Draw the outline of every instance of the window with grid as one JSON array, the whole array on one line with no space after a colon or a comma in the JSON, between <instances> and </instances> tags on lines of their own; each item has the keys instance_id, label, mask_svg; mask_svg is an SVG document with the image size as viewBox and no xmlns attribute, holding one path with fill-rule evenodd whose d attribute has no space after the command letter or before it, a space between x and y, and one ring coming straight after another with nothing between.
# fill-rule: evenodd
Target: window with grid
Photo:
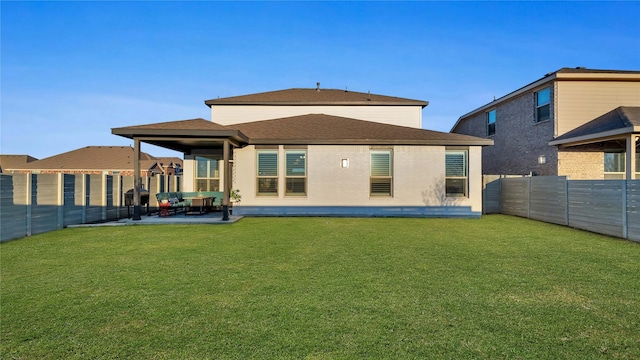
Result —
<instances>
[{"instance_id":1,"label":"window with grid","mask_svg":"<svg viewBox=\"0 0 640 360\"><path fill-rule=\"evenodd\" d=\"M285 165L286 169L285 174L285 180L286 186L285 195L290 196L302 196L306 195L306 185L307 181L306 174L306 151L302 150L287 150L285 153Z\"/></svg>"},{"instance_id":2,"label":"window with grid","mask_svg":"<svg viewBox=\"0 0 640 360\"><path fill-rule=\"evenodd\" d=\"M257 195L278 195L278 150L263 150L257 152Z\"/></svg>"},{"instance_id":3,"label":"window with grid","mask_svg":"<svg viewBox=\"0 0 640 360\"><path fill-rule=\"evenodd\" d=\"M604 152L604 175L605 179L624 179L625 175L626 168L625 164L626 160L625 153L623 152Z\"/></svg>"},{"instance_id":4,"label":"window with grid","mask_svg":"<svg viewBox=\"0 0 640 360\"><path fill-rule=\"evenodd\" d=\"M550 119L550 89L549 87L536 92L535 95L536 108L535 121L538 122L544 121Z\"/></svg>"},{"instance_id":5,"label":"window with grid","mask_svg":"<svg viewBox=\"0 0 640 360\"><path fill-rule=\"evenodd\" d=\"M446 197L464 197L468 196L468 181L467 150L446 150Z\"/></svg>"},{"instance_id":6,"label":"window with grid","mask_svg":"<svg viewBox=\"0 0 640 360\"><path fill-rule=\"evenodd\" d=\"M487 125L487 136L491 136L495 134L496 124L496 111L495 109L486 113Z\"/></svg>"},{"instance_id":7,"label":"window with grid","mask_svg":"<svg viewBox=\"0 0 640 360\"><path fill-rule=\"evenodd\" d=\"M219 160L217 159L198 156L195 159L196 164L195 169L196 172L195 177L195 188L198 191L219 191L220 187L219 175Z\"/></svg>"},{"instance_id":8,"label":"window with grid","mask_svg":"<svg viewBox=\"0 0 640 360\"><path fill-rule=\"evenodd\" d=\"M392 196L392 150L373 150L370 155L371 157L370 182L370 196Z\"/></svg>"}]
</instances>

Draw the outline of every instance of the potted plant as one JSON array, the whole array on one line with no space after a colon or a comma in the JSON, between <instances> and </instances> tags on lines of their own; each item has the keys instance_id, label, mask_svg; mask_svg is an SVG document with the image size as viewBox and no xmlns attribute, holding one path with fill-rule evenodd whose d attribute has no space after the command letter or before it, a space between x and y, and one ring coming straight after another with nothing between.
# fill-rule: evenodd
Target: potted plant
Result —
<instances>
[{"instance_id":1,"label":"potted plant","mask_svg":"<svg viewBox=\"0 0 640 360\"><path fill-rule=\"evenodd\" d=\"M238 203L241 202L241 198L240 191L239 189L232 189L230 193L230 207L229 211L231 215L232 211L232 208L234 203Z\"/></svg>"}]
</instances>

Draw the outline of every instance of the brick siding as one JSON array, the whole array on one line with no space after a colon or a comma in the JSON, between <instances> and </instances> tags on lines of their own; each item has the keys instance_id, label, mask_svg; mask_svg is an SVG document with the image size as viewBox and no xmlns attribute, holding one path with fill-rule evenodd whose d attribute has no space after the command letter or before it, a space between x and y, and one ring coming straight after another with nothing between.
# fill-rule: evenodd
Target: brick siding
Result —
<instances>
[{"instance_id":1,"label":"brick siding","mask_svg":"<svg viewBox=\"0 0 640 360\"><path fill-rule=\"evenodd\" d=\"M593 180L604 179L604 153L600 145L585 145L576 147L561 149L558 154L558 175L565 176L572 180Z\"/></svg>"},{"instance_id":2,"label":"brick siding","mask_svg":"<svg viewBox=\"0 0 640 360\"><path fill-rule=\"evenodd\" d=\"M556 147L548 146L548 142L553 139L554 129L554 94L553 87L551 87L551 119L540 123L535 122L534 92L529 92L496 106L496 128L494 136L486 137L486 113L482 112L462 120L456 130L457 133L494 139L494 145L483 148L483 174L498 174L525 175L529 174L554 176L558 174L558 152ZM545 163L540 165L538 160L540 156L545 156ZM488 112L495 108L487 108Z\"/></svg>"}]
</instances>

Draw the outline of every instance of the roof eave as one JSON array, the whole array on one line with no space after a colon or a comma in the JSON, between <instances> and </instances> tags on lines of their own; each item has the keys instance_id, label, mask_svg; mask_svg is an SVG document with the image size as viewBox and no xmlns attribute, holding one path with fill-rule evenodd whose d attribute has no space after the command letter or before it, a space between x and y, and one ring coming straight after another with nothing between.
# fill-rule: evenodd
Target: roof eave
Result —
<instances>
[{"instance_id":1,"label":"roof eave","mask_svg":"<svg viewBox=\"0 0 640 360\"><path fill-rule=\"evenodd\" d=\"M567 138L557 140L553 140L548 143L549 146L558 146L562 145L569 146L576 146L596 142L610 140L615 138L619 138L623 135L638 133L640 133L640 126L633 127L627 127L608 131Z\"/></svg>"},{"instance_id":2,"label":"roof eave","mask_svg":"<svg viewBox=\"0 0 640 360\"><path fill-rule=\"evenodd\" d=\"M493 145L493 140L488 140L484 139L478 140L404 140L382 139L312 139L251 139L249 142L250 145L407 145L430 146L489 146Z\"/></svg>"},{"instance_id":3,"label":"roof eave","mask_svg":"<svg viewBox=\"0 0 640 360\"><path fill-rule=\"evenodd\" d=\"M265 101L253 101L249 102L233 101L229 101L214 99L216 100L205 100L205 105L210 106L225 105L248 106L314 106L312 105L321 106L420 106L423 108L429 105L429 101L399 101L395 102L385 101L346 101L342 102L320 101L315 102L313 101L279 101L275 102Z\"/></svg>"}]
</instances>

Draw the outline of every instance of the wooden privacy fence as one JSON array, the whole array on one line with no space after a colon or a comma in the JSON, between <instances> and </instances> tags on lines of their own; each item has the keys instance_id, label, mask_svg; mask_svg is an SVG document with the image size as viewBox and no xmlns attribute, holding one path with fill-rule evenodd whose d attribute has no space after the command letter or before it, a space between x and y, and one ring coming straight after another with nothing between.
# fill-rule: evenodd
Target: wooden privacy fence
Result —
<instances>
[{"instance_id":1,"label":"wooden privacy fence","mask_svg":"<svg viewBox=\"0 0 640 360\"><path fill-rule=\"evenodd\" d=\"M0 242L13 239L63 228L69 225L91 223L128 217L130 211L125 205L125 193L133 187L134 177L130 176L54 174L0 174ZM149 190L149 208L157 208L156 193L164 191L181 191L181 176L156 176L143 178L143 188Z\"/></svg>"},{"instance_id":2,"label":"wooden privacy fence","mask_svg":"<svg viewBox=\"0 0 640 360\"><path fill-rule=\"evenodd\" d=\"M517 178L500 178L486 181L484 197L484 213L499 213L519 216L581 229L640 242L640 180L568 180L564 177L519 177Z\"/></svg>"}]
</instances>

